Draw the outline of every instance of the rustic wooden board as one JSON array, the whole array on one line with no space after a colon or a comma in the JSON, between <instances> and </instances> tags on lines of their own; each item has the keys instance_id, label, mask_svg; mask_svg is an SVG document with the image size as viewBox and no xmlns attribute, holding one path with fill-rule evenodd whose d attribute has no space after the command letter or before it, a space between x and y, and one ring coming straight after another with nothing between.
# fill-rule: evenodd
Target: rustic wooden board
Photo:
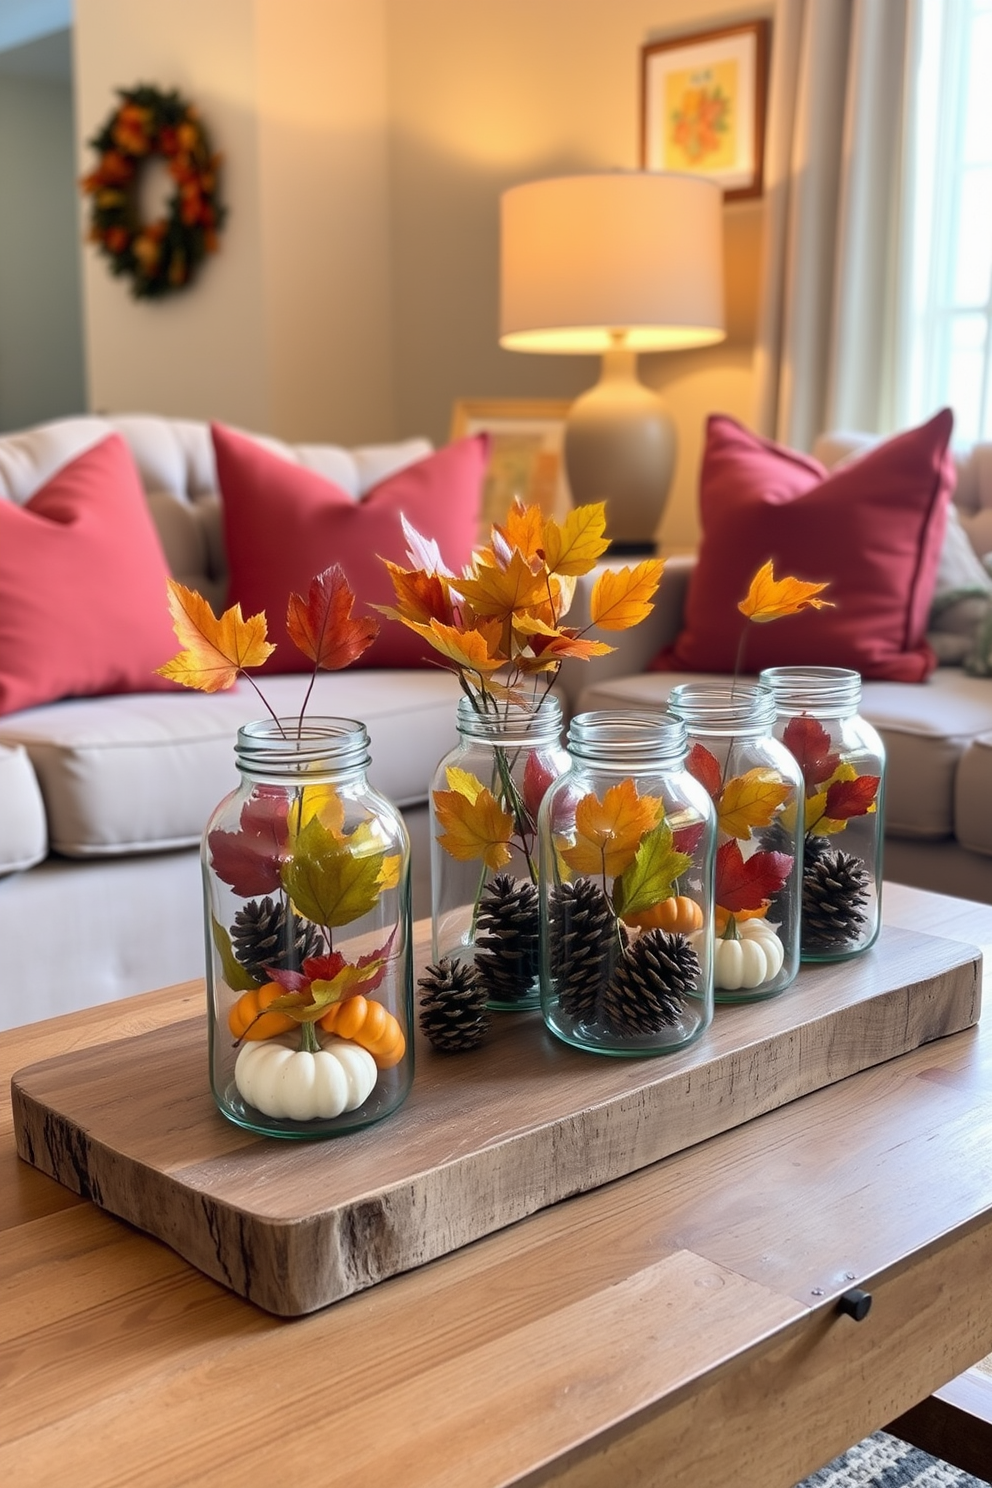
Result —
<instances>
[{"instance_id":1,"label":"rustic wooden board","mask_svg":"<svg viewBox=\"0 0 992 1488\"><path fill-rule=\"evenodd\" d=\"M197 1017L102 1047L83 1049L29 1066L11 1079L19 1156L82 1195L163 1240L201 1270L272 1313L302 1315L432 1259L569 1196L603 1184L863 1069L974 1024L980 1008L981 954L977 949L912 931L886 928L872 951L847 963L806 968L784 996L762 1004L719 1008L712 1028L696 1045L672 1055L640 1060L601 1058L576 1051L551 1038L537 1013L499 1016L488 1044L471 1054L443 1057L418 1042L414 1088L403 1109L378 1125L332 1141L292 1144L252 1137L218 1115L208 1089L205 1020Z\"/></svg>"}]
</instances>

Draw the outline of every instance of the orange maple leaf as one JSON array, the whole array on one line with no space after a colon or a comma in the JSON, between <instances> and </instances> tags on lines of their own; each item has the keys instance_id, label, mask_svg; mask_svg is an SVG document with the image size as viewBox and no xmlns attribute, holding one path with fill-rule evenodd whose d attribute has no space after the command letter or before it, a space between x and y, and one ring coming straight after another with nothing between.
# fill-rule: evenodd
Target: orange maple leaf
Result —
<instances>
[{"instance_id":1,"label":"orange maple leaf","mask_svg":"<svg viewBox=\"0 0 992 1488\"><path fill-rule=\"evenodd\" d=\"M365 651L378 634L378 623L370 617L352 617L355 596L340 565L333 565L312 579L306 600L294 593L290 596L286 623L289 636L299 650L319 667L329 671L341 669L349 665Z\"/></svg>"},{"instance_id":2,"label":"orange maple leaf","mask_svg":"<svg viewBox=\"0 0 992 1488\"><path fill-rule=\"evenodd\" d=\"M639 795L632 779L627 778L607 789L602 801L592 792L580 799L575 808L575 844L560 848L561 857L573 871L589 875L617 877L634 861L642 839L664 817L664 805L660 798Z\"/></svg>"},{"instance_id":3,"label":"orange maple leaf","mask_svg":"<svg viewBox=\"0 0 992 1488\"><path fill-rule=\"evenodd\" d=\"M498 622L476 622L473 628L466 630L432 621L428 626L405 620L403 624L421 636L436 650L459 668L485 675L494 672L506 664L507 658L499 649L503 626Z\"/></svg>"},{"instance_id":4,"label":"orange maple leaf","mask_svg":"<svg viewBox=\"0 0 992 1488\"><path fill-rule=\"evenodd\" d=\"M462 861L481 859L488 869L495 871L509 862L511 854L508 846L514 831L513 819L498 802L487 787L482 787L476 794L466 794L458 790L434 791L433 800L436 817L443 829L436 840L453 857Z\"/></svg>"},{"instance_id":5,"label":"orange maple leaf","mask_svg":"<svg viewBox=\"0 0 992 1488\"><path fill-rule=\"evenodd\" d=\"M625 630L634 626L646 618L652 608L651 602L659 584L664 567L664 560L645 560L633 569L605 570L595 581L590 602L590 613L593 624L602 629L611 630Z\"/></svg>"},{"instance_id":6,"label":"orange maple leaf","mask_svg":"<svg viewBox=\"0 0 992 1488\"><path fill-rule=\"evenodd\" d=\"M807 608L833 607L833 603L815 597L828 587L827 583L810 583L791 577L775 581L772 563L770 559L765 563L752 580L748 593L738 606L741 613L756 623L765 623L796 614Z\"/></svg>"},{"instance_id":7,"label":"orange maple leaf","mask_svg":"<svg viewBox=\"0 0 992 1488\"><path fill-rule=\"evenodd\" d=\"M515 550L511 555L505 568L477 566L475 576L458 580L458 589L479 616L506 620L548 600L548 581L544 571L534 574L522 554Z\"/></svg>"},{"instance_id":8,"label":"orange maple leaf","mask_svg":"<svg viewBox=\"0 0 992 1488\"><path fill-rule=\"evenodd\" d=\"M170 578L167 582L168 599L174 630L184 650L157 670L158 674L191 688L211 692L230 689L243 669L262 665L276 648L266 640L267 628L264 612L244 620L239 604L229 608L218 619L203 596Z\"/></svg>"},{"instance_id":9,"label":"orange maple leaf","mask_svg":"<svg viewBox=\"0 0 992 1488\"><path fill-rule=\"evenodd\" d=\"M504 538L510 549L516 549L530 564L532 560L541 558L543 551L543 536L544 524L540 506L533 504L525 506L516 498L512 503L503 526L495 528Z\"/></svg>"},{"instance_id":10,"label":"orange maple leaf","mask_svg":"<svg viewBox=\"0 0 992 1488\"><path fill-rule=\"evenodd\" d=\"M589 572L610 543L605 536L606 516L606 503L591 503L572 508L561 525L553 518L544 523L543 544L548 572L569 576L580 576Z\"/></svg>"},{"instance_id":11,"label":"orange maple leaf","mask_svg":"<svg viewBox=\"0 0 992 1488\"><path fill-rule=\"evenodd\" d=\"M391 618L429 624L431 620L436 620L449 625L454 617L447 582L435 572L429 573L423 570L406 570L387 560L382 560L388 572L396 595L398 608L383 606L376 607Z\"/></svg>"}]
</instances>

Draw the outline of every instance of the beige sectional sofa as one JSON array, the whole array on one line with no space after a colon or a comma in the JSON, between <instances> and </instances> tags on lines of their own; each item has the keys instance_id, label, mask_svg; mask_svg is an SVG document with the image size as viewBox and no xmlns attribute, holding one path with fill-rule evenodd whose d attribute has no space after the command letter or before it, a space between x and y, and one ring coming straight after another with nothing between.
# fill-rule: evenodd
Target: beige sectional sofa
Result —
<instances>
[{"instance_id":1,"label":"beige sectional sofa","mask_svg":"<svg viewBox=\"0 0 992 1488\"><path fill-rule=\"evenodd\" d=\"M228 694L148 693L63 700L0 718L0 1027L12 1026L202 974L204 956L198 845L204 821L220 798L238 782L232 749L238 725L260 712L255 694L244 682ZM863 710L881 731L889 753L886 869L894 879L992 902L992 680L943 665L926 684L868 683ZM0 498L24 503L62 464L115 430L124 437L135 458L171 571L221 606L226 574L210 434L206 424L141 416L72 418L0 439ZM414 844L414 911L424 915L429 907L426 793L435 764L452 745L457 685L448 673L433 669L347 671L319 677L311 712L359 718L369 726L373 753L372 779L404 812ZM616 653L589 665L566 663L559 680L565 709L662 706L677 676L644 670L678 628L692 560L671 558L650 620L618 637ZM272 449L335 480L354 495L429 451L425 440L353 451L323 445L292 448L267 440ZM982 450L965 467L958 490L961 524L979 551L992 550L992 450ZM297 712L307 677L289 675L266 678L266 693L279 712ZM934 639L950 655L954 636L948 630ZM579 590L572 621L581 624L585 591Z\"/></svg>"}]
</instances>

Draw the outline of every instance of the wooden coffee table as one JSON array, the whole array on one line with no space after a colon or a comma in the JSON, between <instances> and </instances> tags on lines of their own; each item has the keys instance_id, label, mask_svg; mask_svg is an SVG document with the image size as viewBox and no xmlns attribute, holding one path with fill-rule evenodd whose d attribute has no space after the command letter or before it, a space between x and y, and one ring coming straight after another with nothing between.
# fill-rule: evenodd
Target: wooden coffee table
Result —
<instances>
[{"instance_id":1,"label":"wooden coffee table","mask_svg":"<svg viewBox=\"0 0 992 1488\"><path fill-rule=\"evenodd\" d=\"M992 1034L978 1026L846 1079L616 1182L554 1206L452 1254L297 1321L276 1320L209 1280L166 1247L71 1194L15 1157L6 1094L11 1071L70 1049L105 1043L187 1017L203 993L194 983L0 1035L0 1079L4 1094L0 1156L0 1480L20 1485L347 1484L351 1488L463 1488L500 1484L677 1484L785 1488L950 1381L992 1349ZM889 886L885 899L886 922L992 947L992 909ZM840 1311L838 1299L855 1288L871 1293L871 1310L861 1323Z\"/></svg>"}]
</instances>

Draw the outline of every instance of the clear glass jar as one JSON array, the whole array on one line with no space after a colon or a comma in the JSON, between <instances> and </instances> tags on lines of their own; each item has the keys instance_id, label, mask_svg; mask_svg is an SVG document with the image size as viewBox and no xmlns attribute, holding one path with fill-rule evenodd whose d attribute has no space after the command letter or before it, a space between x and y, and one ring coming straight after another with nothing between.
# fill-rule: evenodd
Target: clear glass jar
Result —
<instances>
[{"instance_id":1,"label":"clear glass jar","mask_svg":"<svg viewBox=\"0 0 992 1488\"><path fill-rule=\"evenodd\" d=\"M201 853L205 890L210 1082L219 1110L235 1124L265 1135L301 1139L331 1136L369 1124L393 1112L407 1096L413 1076L413 988L408 836L399 812L368 783L369 741L364 724L343 718L259 720L239 729L235 752L242 784L219 804L205 830Z\"/></svg>"},{"instance_id":2,"label":"clear glass jar","mask_svg":"<svg viewBox=\"0 0 992 1488\"><path fill-rule=\"evenodd\" d=\"M675 686L669 698L668 709L685 723L688 745L687 768L712 797L717 817L715 884L714 996L717 1003L761 1000L779 994L793 982L799 970L799 921L804 793L802 773L790 751L772 735L777 709L772 691L762 684L691 682Z\"/></svg>"},{"instance_id":3,"label":"clear glass jar","mask_svg":"<svg viewBox=\"0 0 992 1488\"><path fill-rule=\"evenodd\" d=\"M774 693L777 711L775 732L797 760L804 778L806 796L800 943L802 961L817 962L844 960L869 948L878 936L881 911L885 752L877 731L860 715L861 677L856 671L838 668L789 666L764 670L759 677Z\"/></svg>"},{"instance_id":4,"label":"clear glass jar","mask_svg":"<svg viewBox=\"0 0 992 1488\"><path fill-rule=\"evenodd\" d=\"M467 696L459 700L457 719L459 745L440 762L432 782L430 798L433 957L474 962L492 1010L519 1010L539 1006L539 927L537 814L546 790L568 767L568 756L561 743L562 718L558 700L550 694L536 707L502 701L493 712L479 712Z\"/></svg>"},{"instance_id":5,"label":"clear glass jar","mask_svg":"<svg viewBox=\"0 0 992 1488\"><path fill-rule=\"evenodd\" d=\"M569 727L570 771L549 790L540 813L542 937L541 1003L546 1026L563 1041L590 1052L635 1057L669 1052L691 1043L709 1026L713 1015L713 916L712 883L715 817L709 794L686 770L686 732L681 720L658 714L604 711L577 715Z\"/></svg>"}]
</instances>

